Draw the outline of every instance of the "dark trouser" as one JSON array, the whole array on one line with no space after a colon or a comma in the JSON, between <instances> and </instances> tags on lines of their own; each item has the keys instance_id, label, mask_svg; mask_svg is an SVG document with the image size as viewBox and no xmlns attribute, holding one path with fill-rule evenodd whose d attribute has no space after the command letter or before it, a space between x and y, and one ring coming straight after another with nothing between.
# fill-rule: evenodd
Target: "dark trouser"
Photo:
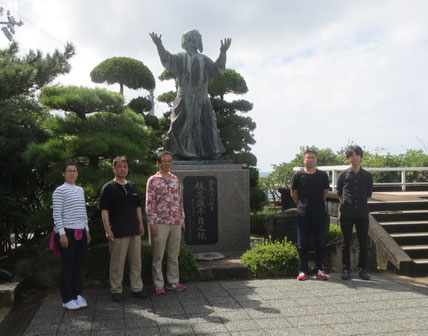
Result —
<instances>
[{"instance_id":1,"label":"dark trouser","mask_svg":"<svg viewBox=\"0 0 428 336\"><path fill-rule=\"evenodd\" d=\"M358 242L359 244L359 250L358 269L367 269L367 240L369 224L369 220L368 215L358 216L358 217L342 215L340 217L340 224L343 237L342 252L342 257L343 269L350 270L350 247L352 238L353 226L355 224Z\"/></svg>"},{"instance_id":2,"label":"dark trouser","mask_svg":"<svg viewBox=\"0 0 428 336\"><path fill-rule=\"evenodd\" d=\"M323 263L327 253L326 243L327 231L326 219L325 215L320 216L297 216L297 246L300 262L300 272L308 273L308 260L309 240L312 235L314 236L316 259L316 265L315 273L318 269L322 270Z\"/></svg>"},{"instance_id":3,"label":"dark trouser","mask_svg":"<svg viewBox=\"0 0 428 336\"><path fill-rule=\"evenodd\" d=\"M65 232L68 239L68 248L64 248L60 247L61 258L62 264L60 280L60 290L63 303L67 303L71 300L76 299L78 295L81 295L83 289L82 270L84 258L87 248L87 239L86 230L83 231L82 239L78 240L74 238L74 229L65 229ZM60 240L58 233L56 239Z\"/></svg>"}]
</instances>

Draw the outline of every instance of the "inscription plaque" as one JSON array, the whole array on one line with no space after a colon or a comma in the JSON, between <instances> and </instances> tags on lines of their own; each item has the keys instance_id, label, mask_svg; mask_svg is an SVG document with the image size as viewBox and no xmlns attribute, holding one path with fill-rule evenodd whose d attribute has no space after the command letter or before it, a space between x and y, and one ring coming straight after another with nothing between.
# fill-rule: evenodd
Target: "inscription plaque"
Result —
<instances>
[{"instance_id":1,"label":"inscription plaque","mask_svg":"<svg viewBox=\"0 0 428 336\"><path fill-rule=\"evenodd\" d=\"M190 245L215 244L218 240L218 218L217 185L217 178L214 176L186 176L183 180L183 202L184 206L186 230L184 235L186 244Z\"/></svg>"}]
</instances>

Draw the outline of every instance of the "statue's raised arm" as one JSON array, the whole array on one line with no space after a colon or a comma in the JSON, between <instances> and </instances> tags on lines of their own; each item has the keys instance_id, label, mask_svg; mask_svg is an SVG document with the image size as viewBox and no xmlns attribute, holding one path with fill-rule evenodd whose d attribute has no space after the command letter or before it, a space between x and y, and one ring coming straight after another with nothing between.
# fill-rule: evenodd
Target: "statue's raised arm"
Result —
<instances>
[{"instance_id":1,"label":"statue's raised arm","mask_svg":"<svg viewBox=\"0 0 428 336\"><path fill-rule=\"evenodd\" d=\"M157 35L157 34L153 32L149 34L156 46L162 46L162 41L161 39L162 35Z\"/></svg>"},{"instance_id":2,"label":"statue's raised arm","mask_svg":"<svg viewBox=\"0 0 428 336\"><path fill-rule=\"evenodd\" d=\"M221 53L226 53L229 48L231 44L231 38L225 38L225 39L221 41L221 45L220 50Z\"/></svg>"}]
</instances>

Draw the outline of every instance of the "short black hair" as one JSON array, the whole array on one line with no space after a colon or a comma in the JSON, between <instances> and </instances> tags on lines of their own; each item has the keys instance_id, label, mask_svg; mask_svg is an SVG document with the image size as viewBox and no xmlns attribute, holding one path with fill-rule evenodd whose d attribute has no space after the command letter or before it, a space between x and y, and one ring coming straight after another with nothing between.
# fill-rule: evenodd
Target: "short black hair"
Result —
<instances>
[{"instance_id":1,"label":"short black hair","mask_svg":"<svg viewBox=\"0 0 428 336\"><path fill-rule=\"evenodd\" d=\"M314 154L317 158L317 152L314 150L310 149L306 149L303 154L304 157L306 154Z\"/></svg>"},{"instance_id":2,"label":"short black hair","mask_svg":"<svg viewBox=\"0 0 428 336\"><path fill-rule=\"evenodd\" d=\"M112 166L115 167L116 167L117 163L120 162L126 162L128 165L128 160L126 156L117 156L119 157L115 157L112 162Z\"/></svg>"},{"instance_id":3,"label":"short black hair","mask_svg":"<svg viewBox=\"0 0 428 336\"><path fill-rule=\"evenodd\" d=\"M68 166L75 166L76 170L78 170L78 168L77 164L73 161L69 160L70 161L66 161L64 164L62 168L62 171L64 174Z\"/></svg>"},{"instance_id":4,"label":"short black hair","mask_svg":"<svg viewBox=\"0 0 428 336\"><path fill-rule=\"evenodd\" d=\"M166 155L170 155L172 159L173 156L171 152L167 151L163 151L159 153L158 152L157 158L157 162L160 163L162 159L162 157Z\"/></svg>"},{"instance_id":5,"label":"short black hair","mask_svg":"<svg viewBox=\"0 0 428 336\"><path fill-rule=\"evenodd\" d=\"M346 157L349 159L353 154L354 153L362 158L363 156L363 151L361 147L357 145L350 145L346 147Z\"/></svg>"}]
</instances>

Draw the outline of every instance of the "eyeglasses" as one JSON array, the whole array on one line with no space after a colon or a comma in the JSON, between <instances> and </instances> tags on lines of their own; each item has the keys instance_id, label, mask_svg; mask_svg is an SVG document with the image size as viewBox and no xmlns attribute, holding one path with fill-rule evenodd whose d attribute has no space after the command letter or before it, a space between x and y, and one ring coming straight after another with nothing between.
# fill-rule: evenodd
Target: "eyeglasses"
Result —
<instances>
[{"instance_id":1,"label":"eyeglasses","mask_svg":"<svg viewBox=\"0 0 428 336\"><path fill-rule=\"evenodd\" d=\"M70 173L76 173L79 171L77 170L67 170L69 169L65 170L65 172Z\"/></svg>"}]
</instances>

